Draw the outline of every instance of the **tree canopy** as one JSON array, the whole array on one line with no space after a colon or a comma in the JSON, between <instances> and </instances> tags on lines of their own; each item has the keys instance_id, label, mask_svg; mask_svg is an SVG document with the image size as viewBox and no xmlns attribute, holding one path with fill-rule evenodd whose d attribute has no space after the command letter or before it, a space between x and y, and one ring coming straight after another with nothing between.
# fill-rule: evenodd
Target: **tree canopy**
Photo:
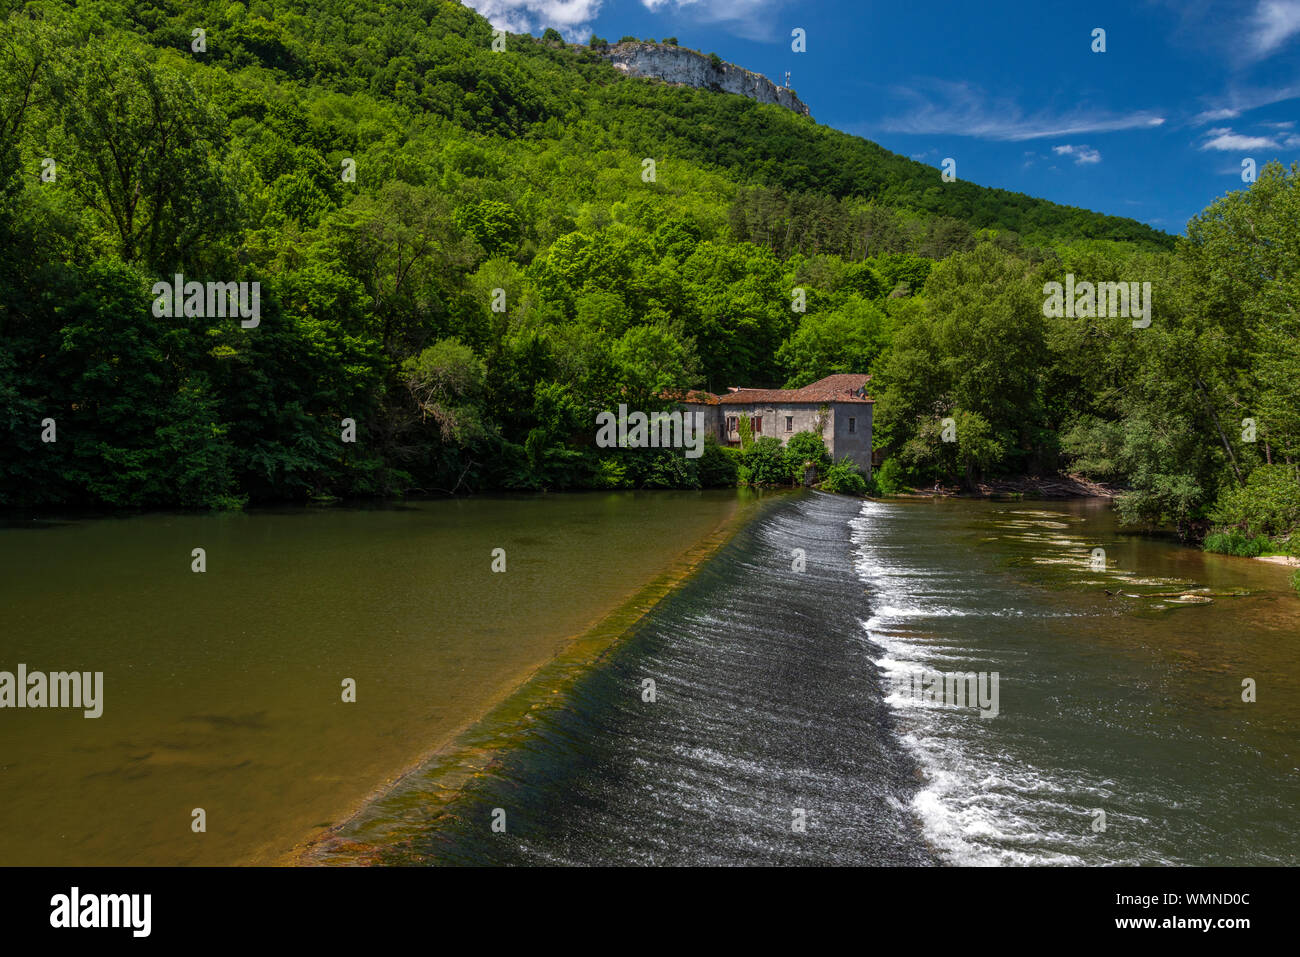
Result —
<instances>
[{"instance_id":1,"label":"tree canopy","mask_svg":"<svg viewBox=\"0 0 1300 957\"><path fill-rule=\"evenodd\" d=\"M1136 222L937 177L937 171L781 108L736 96L623 77L592 47L511 34L498 53L488 22L447 0L260 0L244 3L2 1L0 28L0 404L7 431L0 494L7 506L222 507L248 502L485 489L686 485L742 473L719 449L699 463L594 447L594 414L630 402L653 409L674 389L804 385L835 372L870 372L877 405L875 445L891 458L890 479L974 481L987 475L1071 469L1124 484L1123 515L1197 534L1217 523L1285 538L1300 462L1299 174L1276 165L1204 211L1178 240ZM1070 273L1093 282L1151 283L1151 325L1137 329L1129 318L1044 316L1044 285ZM186 281L260 284L261 320L254 329L220 316L153 316L151 287L180 273ZM746 474L791 472L765 441ZM1272 503L1254 515L1247 489Z\"/></svg>"}]
</instances>

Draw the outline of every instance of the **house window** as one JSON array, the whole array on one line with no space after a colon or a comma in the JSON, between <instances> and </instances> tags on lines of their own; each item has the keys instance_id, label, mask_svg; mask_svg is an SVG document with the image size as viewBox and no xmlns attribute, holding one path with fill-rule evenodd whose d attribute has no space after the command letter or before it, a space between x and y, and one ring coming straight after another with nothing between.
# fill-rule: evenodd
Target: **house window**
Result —
<instances>
[{"instance_id":1,"label":"house window","mask_svg":"<svg viewBox=\"0 0 1300 957\"><path fill-rule=\"evenodd\" d=\"M727 416L727 428L728 432L733 432L737 431L738 421L736 416Z\"/></svg>"},{"instance_id":2,"label":"house window","mask_svg":"<svg viewBox=\"0 0 1300 957\"><path fill-rule=\"evenodd\" d=\"M856 429L856 419L853 417L848 417L848 433L855 433Z\"/></svg>"},{"instance_id":3,"label":"house window","mask_svg":"<svg viewBox=\"0 0 1300 957\"><path fill-rule=\"evenodd\" d=\"M785 431L788 433L793 431L793 417L788 415L785 418Z\"/></svg>"},{"instance_id":4,"label":"house window","mask_svg":"<svg viewBox=\"0 0 1300 957\"><path fill-rule=\"evenodd\" d=\"M753 432L759 435L762 431L762 416L756 416L753 420Z\"/></svg>"}]
</instances>

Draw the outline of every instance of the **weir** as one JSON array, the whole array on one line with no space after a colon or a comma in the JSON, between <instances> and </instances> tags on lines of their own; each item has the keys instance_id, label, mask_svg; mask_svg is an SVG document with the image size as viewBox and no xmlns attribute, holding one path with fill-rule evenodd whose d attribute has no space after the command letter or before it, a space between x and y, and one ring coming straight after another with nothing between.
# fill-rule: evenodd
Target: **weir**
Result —
<instances>
[{"instance_id":1,"label":"weir","mask_svg":"<svg viewBox=\"0 0 1300 957\"><path fill-rule=\"evenodd\" d=\"M762 512L688 581L641 619L605 657L546 709L532 713L520 742L487 762L456 800L430 810L419 828L402 827L400 840L384 846L383 821L372 814L354 834L342 833L328 860L345 864L347 839L366 841L366 860L379 863L470 864L926 864L934 862L907 807L916 788L916 767L894 738L876 667L856 635L867 612L853 566L848 524L862 506L859 500L809 492L793 494ZM418 799L395 794L384 801L396 815L419 815ZM797 548L805 551L804 571L795 571L790 554ZM505 831L490 828L498 811L504 812ZM654 695L644 694L646 679L654 680Z\"/></svg>"}]
</instances>

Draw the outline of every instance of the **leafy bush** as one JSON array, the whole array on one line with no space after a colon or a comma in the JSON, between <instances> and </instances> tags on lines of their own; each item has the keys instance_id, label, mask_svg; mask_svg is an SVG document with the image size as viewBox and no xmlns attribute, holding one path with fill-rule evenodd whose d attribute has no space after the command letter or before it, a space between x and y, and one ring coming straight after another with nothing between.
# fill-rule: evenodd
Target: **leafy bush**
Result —
<instances>
[{"instance_id":1,"label":"leafy bush","mask_svg":"<svg viewBox=\"0 0 1300 957\"><path fill-rule=\"evenodd\" d=\"M846 457L839 462L829 467L821 484L823 490L835 493L861 496L865 496L867 492L867 481L856 464Z\"/></svg>"},{"instance_id":2,"label":"leafy bush","mask_svg":"<svg viewBox=\"0 0 1300 957\"><path fill-rule=\"evenodd\" d=\"M1119 422L1108 422L1094 416L1083 416L1060 436L1061 450L1073 459L1071 467L1080 474L1102 480L1122 477L1121 455L1124 443L1124 428Z\"/></svg>"},{"instance_id":3,"label":"leafy bush","mask_svg":"<svg viewBox=\"0 0 1300 957\"><path fill-rule=\"evenodd\" d=\"M789 473L796 482L801 479L806 463L811 462L820 476L832 464L821 435L812 431L802 431L792 435L785 447L785 451Z\"/></svg>"},{"instance_id":4,"label":"leafy bush","mask_svg":"<svg viewBox=\"0 0 1300 957\"><path fill-rule=\"evenodd\" d=\"M1205 540L1204 547L1206 551L1245 557L1257 557L1263 553L1272 549L1272 542L1265 536L1250 536L1237 529L1231 529L1225 532L1211 533Z\"/></svg>"},{"instance_id":5,"label":"leafy bush","mask_svg":"<svg viewBox=\"0 0 1300 957\"><path fill-rule=\"evenodd\" d=\"M1221 492L1209 516L1218 527L1239 529L1250 535L1283 535L1300 526L1300 485L1291 466L1283 465L1261 465L1251 472L1244 486L1228 488Z\"/></svg>"},{"instance_id":6,"label":"leafy bush","mask_svg":"<svg viewBox=\"0 0 1300 957\"><path fill-rule=\"evenodd\" d=\"M737 485L739 467L741 463L740 453L736 450L724 447L710 436L705 442L702 454L698 461L698 470L700 485L705 488L732 487Z\"/></svg>"},{"instance_id":7,"label":"leafy bush","mask_svg":"<svg viewBox=\"0 0 1300 957\"><path fill-rule=\"evenodd\" d=\"M879 494L885 496L890 496L899 494L907 488L903 468L896 458L887 458L874 473L873 478L875 487Z\"/></svg>"},{"instance_id":8,"label":"leafy bush","mask_svg":"<svg viewBox=\"0 0 1300 957\"><path fill-rule=\"evenodd\" d=\"M913 437L903 444L898 457L911 475L922 480L939 479L962 480L969 486L973 486L977 477L997 463L1005 453L1005 446L994 433L988 421L978 413L965 410L954 410L951 417L956 441L944 441L946 429L941 418L922 418L917 422Z\"/></svg>"},{"instance_id":9,"label":"leafy bush","mask_svg":"<svg viewBox=\"0 0 1300 957\"><path fill-rule=\"evenodd\" d=\"M744 462L749 474L749 482L754 485L767 486L790 485L790 476L785 451L779 439L765 436L754 441L744 453Z\"/></svg>"},{"instance_id":10,"label":"leafy bush","mask_svg":"<svg viewBox=\"0 0 1300 957\"><path fill-rule=\"evenodd\" d=\"M592 488L601 489L608 489L625 488L630 484L626 478L626 465L613 455L597 460L594 466L590 482Z\"/></svg>"},{"instance_id":11,"label":"leafy bush","mask_svg":"<svg viewBox=\"0 0 1300 957\"><path fill-rule=\"evenodd\" d=\"M650 458L641 485L646 488L677 489L697 489L701 487L700 483L697 460L686 458L680 449L665 449L659 451Z\"/></svg>"}]
</instances>

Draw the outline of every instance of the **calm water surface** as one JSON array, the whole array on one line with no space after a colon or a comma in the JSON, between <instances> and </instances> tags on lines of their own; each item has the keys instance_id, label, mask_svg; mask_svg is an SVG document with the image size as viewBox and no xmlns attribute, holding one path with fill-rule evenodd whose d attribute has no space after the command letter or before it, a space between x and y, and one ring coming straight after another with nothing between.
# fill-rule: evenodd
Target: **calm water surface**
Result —
<instances>
[{"instance_id":1,"label":"calm water surface","mask_svg":"<svg viewBox=\"0 0 1300 957\"><path fill-rule=\"evenodd\" d=\"M736 492L591 494L433 502L379 510L300 510L211 516L150 516L0 528L0 669L103 671L104 715L89 721L73 710L0 710L0 864L215 864L276 861L317 826L337 823L376 788L470 723L583 632L734 516L741 502ZM207 573L191 572L191 549L206 548ZM491 573L492 549L506 549L507 572ZM192 809L206 810L207 833L191 832ZM356 704L340 700L345 677L357 682Z\"/></svg>"}]
</instances>

